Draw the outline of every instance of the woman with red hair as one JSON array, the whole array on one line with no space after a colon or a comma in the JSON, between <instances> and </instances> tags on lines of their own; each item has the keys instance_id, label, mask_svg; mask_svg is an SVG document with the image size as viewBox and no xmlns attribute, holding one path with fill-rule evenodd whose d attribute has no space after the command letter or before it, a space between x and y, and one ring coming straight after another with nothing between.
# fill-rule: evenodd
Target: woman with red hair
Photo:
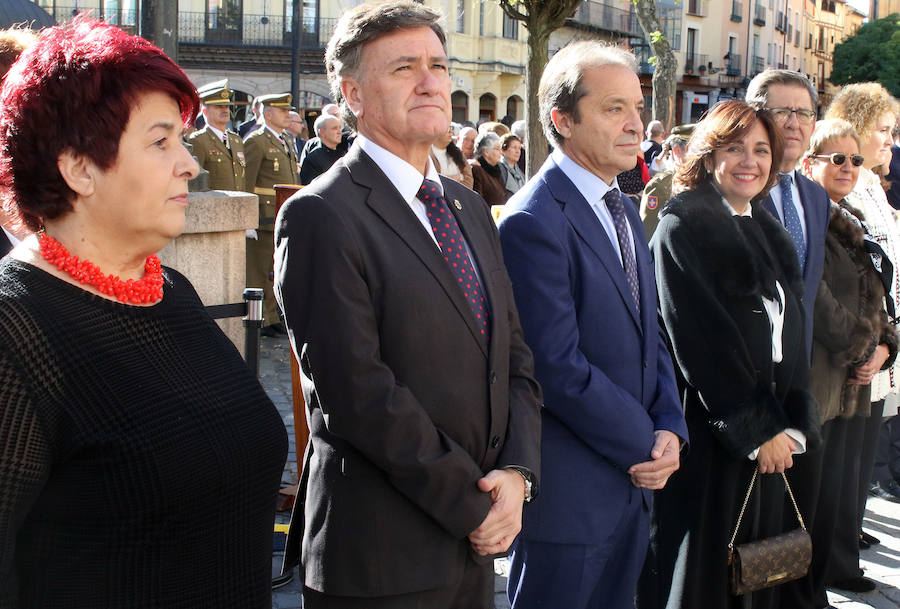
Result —
<instances>
[{"instance_id":1,"label":"woman with red hair","mask_svg":"<svg viewBox=\"0 0 900 609\"><path fill-rule=\"evenodd\" d=\"M47 29L10 69L0 93L0 189L6 209L37 234L25 239L0 264L0 606L18 608L199 607L268 609L271 605L270 566L274 501L286 455L285 430L276 410L233 346L206 313L193 287L176 271L162 267L155 253L183 230L189 179L199 171L180 138L199 108L194 86L175 64L149 42L102 23L81 18L69 26Z\"/></svg>"},{"instance_id":2,"label":"woman with red hair","mask_svg":"<svg viewBox=\"0 0 900 609\"><path fill-rule=\"evenodd\" d=\"M762 589L743 598L730 593L728 578L729 544L740 515L744 517L733 541L738 544L773 536L798 526L797 521L782 521L786 490L780 474L792 466L792 455L818 446L819 437L816 405L807 390L808 376L801 297L803 293L796 253L787 231L759 203L776 180L783 153L784 142L771 116L737 100L716 104L693 131L685 160L675 172L675 195L664 208L652 242L661 314L681 376L680 388L691 441L690 451L682 456L681 468L655 497L653 536L639 606L643 609L679 608L734 609L741 607L769 609L777 606L777 591ZM745 509L741 509L752 480L756 484Z\"/></svg>"}]
</instances>

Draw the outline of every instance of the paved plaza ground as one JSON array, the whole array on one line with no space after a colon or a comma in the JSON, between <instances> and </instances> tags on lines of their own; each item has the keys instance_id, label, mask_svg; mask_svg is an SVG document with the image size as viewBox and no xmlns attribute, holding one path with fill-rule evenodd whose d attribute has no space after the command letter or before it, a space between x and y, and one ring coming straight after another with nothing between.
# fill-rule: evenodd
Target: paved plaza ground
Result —
<instances>
[{"instance_id":1,"label":"paved plaza ground","mask_svg":"<svg viewBox=\"0 0 900 609\"><path fill-rule=\"evenodd\" d=\"M900 609L900 505L879 499L869 499L864 526L865 530L881 539L881 544L861 553L862 563L867 575L879 583L878 589L868 594L857 594L829 592L829 601L838 609ZM297 483L297 472L296 447L294 443L290 369L289 364L289 344L286 337L274 338L263 338L260 359L260 379L268 394L282 414L290 441L290 451L282 480L287 484ZM301 607L300 584L296 575L289 584L273 592L273 609L296 609ZM496 581L495 609L509 609L505 593L506 577L509 563L504 559L495 561ZM285 513L277 516L277 523L287 523L290 515ZM275 560L280 566L280 558L276 556Z\"/></svg>"}]
</instances>

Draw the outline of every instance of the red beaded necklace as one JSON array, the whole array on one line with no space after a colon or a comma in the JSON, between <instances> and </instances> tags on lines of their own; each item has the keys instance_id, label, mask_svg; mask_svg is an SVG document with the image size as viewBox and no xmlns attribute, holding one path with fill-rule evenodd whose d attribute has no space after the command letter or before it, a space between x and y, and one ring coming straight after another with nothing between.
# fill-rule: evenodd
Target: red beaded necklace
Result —
<instances>
[{"instance_id":1,"label":"red beaded necklace","mask_svg":"<svg viewBox=\"0 0 900 609\"><path fill-rule=\"evenodd\" d=\"M73 256L62 244L41 230L38 236L41 255L47 261L83 284L90 285L102 293L114 297L120 302L132 304L145 304L159 301L163 295L163 281L160 259L155 255L149 256L145 262L145 275L140 279L123 281L117 276L103 274L97 266L88 260L79 260L78 256Z\"/></svg>"}]
</instances>

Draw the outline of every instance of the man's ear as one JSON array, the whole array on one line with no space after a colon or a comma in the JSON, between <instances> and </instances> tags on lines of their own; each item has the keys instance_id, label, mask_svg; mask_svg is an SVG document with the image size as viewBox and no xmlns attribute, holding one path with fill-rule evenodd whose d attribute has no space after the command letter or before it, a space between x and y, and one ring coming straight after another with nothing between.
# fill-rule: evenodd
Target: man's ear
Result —
<instances>
[{"instance_id":1,"label":"man's ear","mask_svg":"<svg viewBox=\"0 0 900 609\"><path fill-rule=\"evenodd\" d=\"M341 81L340 87L342 95L348 106L355 116L360 117L362 113L362 106L363 102L362 95L362 90L359 82L354 77L344 76Z\"/></svg>"},{"instance_id":2,"label":"man's ear","mask_svg":"<svg viewBox=\"0 0 900 609\"><path fill-rule=\"evenodd\" d=\"M575 122L573 116L569 113L562 111L557 108L553 108L551 111L551 120L557 132L565 139L569 139L573 133L575 128Z\"/></svg>"},{"instance_id":3,"label":"man's ear","mask_svg":"<svg viewBox=\"0 0 900 609\"><path fill-rule=\"evenodd\" d=\"M98 170L95 164L83 155L77 154L68 149L60 154L57 160L58 169L67 185L79 196L86 197L94 194L96 187L95 177Z\"/></svg>"}]
</instances>

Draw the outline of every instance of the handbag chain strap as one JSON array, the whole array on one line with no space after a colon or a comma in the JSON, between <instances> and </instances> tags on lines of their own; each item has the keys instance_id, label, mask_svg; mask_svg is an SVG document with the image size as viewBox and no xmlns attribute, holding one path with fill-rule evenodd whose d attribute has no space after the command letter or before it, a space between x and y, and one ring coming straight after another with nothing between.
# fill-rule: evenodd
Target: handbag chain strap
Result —
<instances>
[{"instance_id":1,"label":"handbag chain strap","mask_svg":"<svg viewBox=\"0 0 900 609\"><path fill-rule=\"evenodd\" d=\"M758 475L758 468L754 468L754 472L744 499L738 518L736 525L728 545L729 557L733 551L734 544L743 517ZM793 493L786 476L782 471L781 475L784 481L785 486L792 503L801 528L806 532L806 527Z\"/></svg>"}]
</instances>

